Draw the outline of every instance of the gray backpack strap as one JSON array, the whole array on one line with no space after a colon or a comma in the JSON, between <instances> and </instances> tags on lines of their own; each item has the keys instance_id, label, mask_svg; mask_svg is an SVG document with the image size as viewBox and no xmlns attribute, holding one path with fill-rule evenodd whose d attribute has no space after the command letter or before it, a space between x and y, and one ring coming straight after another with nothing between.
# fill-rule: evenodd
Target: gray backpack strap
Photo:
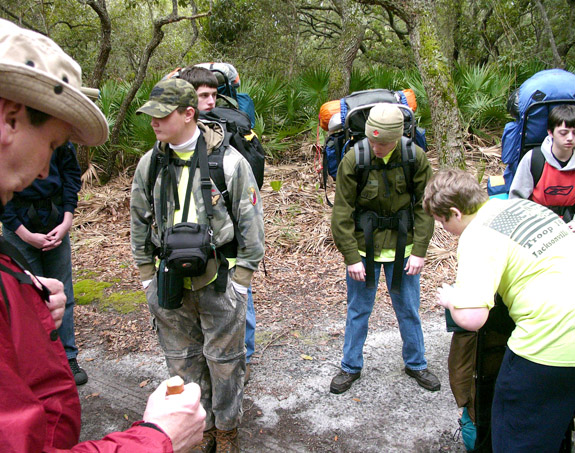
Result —
<instances>
[{"instance_id":1,"label":"gray backpack strap","mask_svg":"<svg viewBox=\"0 0 575 453\"><path fill-rule=\"evenodd\" d=\"M369 174L371 162L371 157L370 146L367 138L365 138L354 144L354 148L356 167L356 171L358 183L357 190L357 197L366 185Z\"/></svg>"},{"instance_id":2,"label":"gray backpack strap","mask_svg":"<svg viewBox=\"0 0 575 453\"><path fill-rule=\"evenodd\" d=\"M414 194L414 185L413 180L416 170L416 153L415 142L410 138L403 136L401 138L401 145L402 161L404 164L404 169L408 192L413 196Z\"/></svg>"}]
</instances>

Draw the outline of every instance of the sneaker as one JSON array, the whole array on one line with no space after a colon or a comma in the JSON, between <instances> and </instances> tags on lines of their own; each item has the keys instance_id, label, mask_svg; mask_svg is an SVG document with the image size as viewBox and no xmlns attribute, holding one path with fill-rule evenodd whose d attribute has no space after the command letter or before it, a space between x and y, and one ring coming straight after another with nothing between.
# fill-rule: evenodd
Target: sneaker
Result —
<instances>
[{"instance_id":1,"label":"sneaker","mask_svg":"<svg viewBox=\"0 0 575 453\"><path fill-rule=\"evenodd\" d=\"M216 453L240 453L239 443L239 439L237 437L237 428L227 431L216 429L215 438L216 436Z\"/></svg>"},{"instance_id":2,"label":"sneaker","mask_svg":"<svg viewBox=\"0 0 575 453\"><path fill-rule=\"evenodd\" d=\"M249 363L246 364L246 369L244 379L244 385L245 385L249 382L250 378L251 371L251 367Z\"/></svg>"},{"instance_id":3,"label":"sneaker","mask_svg":"<svg viewBox=\"0 0 575 453\"><path fill-rule=\"evenodd\" d=\"M334 394L340 394L346 392L351 386L353 382L360 378L362 372L354 373L348 373L342 370L340 370L336 376L332 380L330 386L330 392Z\"/></svg>"},{"instance_id":4,"label":"sneaker","mask_svg":"<svg viewBox=\"0 0 575 453\"><path fill-rule=\"evenodd\" d=\"M190 453L211 453L215 452L216 446L216 429L217 428L213 427L203 433L203 438L201 443L190 450Z\"/></svg>"},{"instance_id":5,"label":"sneaker","mask_svg":"<svg viewBox=\"0 0 575 453\"><path fill-rule=\"evenodd\" d=\"M436 391L440 390L441 386L439 379L432 373L428 369L420 370L412 370L406 367L405 372L408 376L413 377L421 387L431 391Z\"/></svg>"},{"instance_id":6,"label":"sneaker","mask_svg":"<svg viewBox=\"0 0 575 453\"><path fill-rule=\"evenodd\" d=\"M79 366L76 357L68 360L70 368L74 377L75 382L77 386L85 384L88 382L88 378L87 374L84 369Z\"/></svg>"}]
</instances>

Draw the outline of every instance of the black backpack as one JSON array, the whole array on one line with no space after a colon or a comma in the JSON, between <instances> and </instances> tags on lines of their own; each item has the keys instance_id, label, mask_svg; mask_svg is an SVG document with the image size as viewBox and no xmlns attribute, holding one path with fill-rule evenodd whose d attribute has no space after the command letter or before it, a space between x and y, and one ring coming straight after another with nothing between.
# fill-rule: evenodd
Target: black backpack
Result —
<instances>
[{"instance_id":1,"label":"black backpack","mask_svg":"<svg viewBox=\"0 0 575 453\"><path fill-rule=\"evenodd\" d=\"M408 192L411 198L411 202L408 208L400 210L391 216L382 216L372 211L356 211L356 230L364 232L366 251L366 288L375 288L375 277L373 264L375 259L374 252L374 230L379 229L389 229L398 231L397 241L392 280L389 290L394 293L399 293L403 274L403 261L407 240L407 234L414 228L414 217L413 208L415 201L413 178L417 168L415 144L411 138L403 136L401 140L401 154L402 158L400 163L393 163L372 165L369 142L366 137L354 144L354 149L356 165L356 173L358 177L357 193L358 197L366 185L371 170L382 170L402 167L405 177Z\"/></svg>"},{"instance_id":2,"label":"black backpack","mask_svg":"<svg viewBox=\"0 0 575 453\"><path fill-rule=\"evenodd\" d=\"M215 108L208 112L200 112L200 121L209 122L216 122L221 124L226 133L229 144L239 151L242 156L247 160L251 167L259 189L262 187L264 178L265 156L265 151L258 137L251 129L251 123L248 115L244 112L235 108L221 107L215 107ZM219 177L213 178L215 184L220 190Z\"/></svg>"},{"instance_id":3,"label":"black backpack","mask_svg":"<svg viewBox=\"0 0 575 453\"><path fill-rule=\"evenodd\" d=\"M208 156L208 161L210 178L214 183L221 194L234 227L235 236L232 242L223 246L226 249L222 251L226 257L234 257L237 246L244 248L245 242L239 231L237 220L233 214L232 205L225 181L223 161L226 148L234 142L242 142L241 134L244 130L241 126L239 129L234 121L224 120L218 121L224 129L224 139L221 145ZM171 155L171 150L166 146L168 153L160 151L161 143L157 141L154 145L151 158L147 181L147 196L154 216L153 188L161 169L169 166L185 166L188 161L183 161ZM252 140L246 143L254 145L245 146L237 150L246 158L252 169L259 188L263 182L263 177L265 153L254 133ZM234 109L216 108L216 113L210 112L212 119L219 118L218 111L230 111L234 114L243 113ZM151 231L146 240L146 251L151 249Z\"/></svg>"},{"instance_id":4,"label":"black backpack","mask_svg":"<svg viewBox=\"0 0 575 453\"><path fill-rule=\"evenodd\" d=\"M541 150L541 146L537 146L532 149L530 170L533 180L533 190L536 187L542 175L545 164L545 158ZM568 224L575 216L575 206L546 206L562 218Z\"/></svg>"}]
</instances>

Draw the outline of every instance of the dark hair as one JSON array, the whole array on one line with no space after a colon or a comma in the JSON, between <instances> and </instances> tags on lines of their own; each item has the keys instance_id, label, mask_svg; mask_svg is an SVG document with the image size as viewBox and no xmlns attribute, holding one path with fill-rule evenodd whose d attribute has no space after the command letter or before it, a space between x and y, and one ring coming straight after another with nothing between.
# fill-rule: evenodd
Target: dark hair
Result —
<instances>
[{"instance_id":1,"label":"dark hair","mask_svg":"<svg viewBox=\"0 0 575 453\"><path fill-rule=\"evenodd\" d=\"M195 107L189 106L193 108L194 108L194 121L197 123L199 116L199 109ZM179 106L181 107L177 107L176 111L181 114L185 113L188 107L186 106Z\"/></svg>"},{"instance_id":2,"label":"dark hair","mask_svg":"<svg viewBox=\"0 0 575 453\"><path fill-rule=\"evenodd\" d=\"M547 129L553 132L556 127L560 127L564 122L566 127L573 128L575 127L575 104L562 104L552 109L548 117L548 122Z\"/></svg>"},{"instance_id":3,"label":"dark hair","mask_svg":"<svg viewBox=\"0 0 575 453\"><path fill-rule=\"evenodd\" d=\"M26 106L26 110L29 122L33 126L37 127L41 126L48 121L52 116L44 112L39 111L30 107Z\"/></svg>"},{"instance_id":4,"label":"dark hair","mask_svg":"<svg viewBox=\"0 0 575 453\"><path fill-rule=\"evenodd\" d=\"M196 66L188 66L182 70L180 74L180 78L192 84L196 90L202 86L206 86L210 88L218 88L218 81L216 75L211 71L205 68Z\"/></svg>"}]
</instances>

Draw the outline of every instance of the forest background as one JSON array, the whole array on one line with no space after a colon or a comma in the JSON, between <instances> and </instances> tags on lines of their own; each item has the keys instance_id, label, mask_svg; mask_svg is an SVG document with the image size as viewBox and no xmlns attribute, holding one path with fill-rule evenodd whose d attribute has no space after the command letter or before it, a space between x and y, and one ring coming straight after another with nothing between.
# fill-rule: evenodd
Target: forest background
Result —
<instances>
[{"instance_id":1,"label":"forest background","mask_svg":"<svg viewBox=\"0 0 575 453\"><path fill-rule=\"evenodd\" d=\"M148 356L127 365L119 359L138 352L161 358L155 332L150 328L148 308L131 255L129 211L131 178L137 161L156 141L147 115L135 115L157 81L176 68L203 62L231 62L240 72L242 90L254 98L257 117L255 129L267 152L266 180L262 188L267 254L252 282L258 323L251 381L244 400L244 420L240 434L247 451L285 451L295 442L306 446L298 451L360 451L394 451L389 445L407 440L417 447L408 451L463 451L452 435L456 425L455 404L448 391L416 394L403 377L399 337L389 295L382 284L370 323L370 369L349 400L329 398L328 385L338 365L346 317L345 266L332 241L330 227L331 209L327 206L314 163L314 143L323 144L323 131L317 132L320 105L355 91L372 88L413 89L417 97L417 121L427 131L428 157L434 168L449 166L465 167L478 176L501 173L500 142L504 124L512 119L506 109L510 93L537 71L557 67L575 71L575 0L29 0L0 0L0 17L50 36L82 65L85 86L100 88L99 105L108 119L111 139L99 148L77 148L85 182L71 232L76 296L75 327L81 362L91 377L82 394L84 439L102 437L110 428L110 419L121 423L115 429L124 429L141 414L149 390L164 374L148 372L141 364L153 362ZM424 323L430 362L448 390L447 347L442 310L435 305L437 286L454 278L456 243L442 228L435 228L421 280L421 316ZM283 417L277 427L263 427L261 419L269 416L268 400L277 402ZM301 396L293 410L284 410L284 402L295 394ZM328 418L333 419L327 429L308 426ZM117 357L116 361L99 359L101 349ZM326 417L307 416L319 407ZM379 333L391 343L373 343ZM130 373L131 380L125 385L123 373ZM411 394L409 407L402 395ZM372 426L386 427L375 433ZM332 181L327 192L333 197Z\"/></svg>"},{"instance_id":2,"label":"forest background","mask_svg":"<svg viewBox=\"0 0 575 453\"><path fill-rule=\"evenodd\" d=\"M510 93L537 70L555 67L575 69L575 0L119 0L4 0L0 6L0 16L51 37L82 65L85 85L101 89L99 104L109 120L111 139L101 147L78 150L85 181L105 182L135 165L140 156L153 145L155 138L146 115L136 116L135 111L147 99L153 84L175 68L202 62L219 61L232 62L240 72L242 90L254 98L257 115L256 132L262 139L270 160L280 161L286 153L316 140L319 107L325 102L358 90L373 88L413 89L417 95L419 125L427 129L428 142L438 153L440 166L466 166L466 145L478 139L483 143L498 145L504 123L510 119L505 106Z\"/></svg>"}]
</instances>

